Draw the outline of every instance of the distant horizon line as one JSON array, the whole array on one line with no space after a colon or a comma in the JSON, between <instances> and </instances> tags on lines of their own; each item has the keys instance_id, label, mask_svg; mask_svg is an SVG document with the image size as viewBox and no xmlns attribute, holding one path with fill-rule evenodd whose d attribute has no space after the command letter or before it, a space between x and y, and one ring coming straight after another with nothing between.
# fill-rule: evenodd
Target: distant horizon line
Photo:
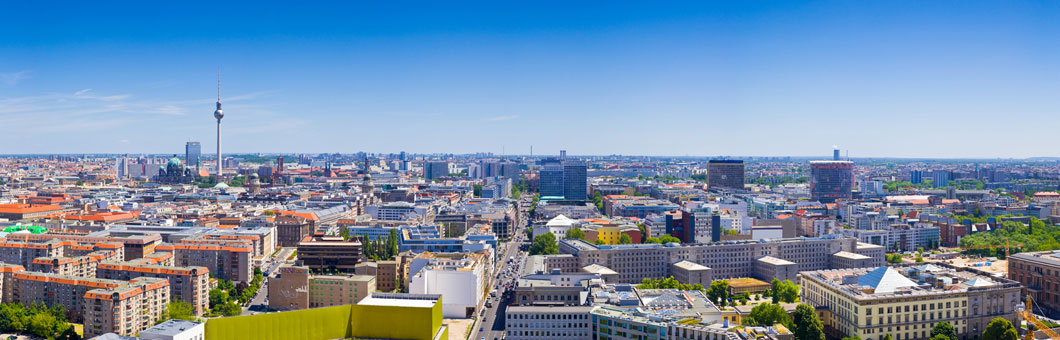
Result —
<instances>
[{"instance_id":1,"label":"distant horizon line","mask_svg":"<svg viewBox=\"0 0 1060 340\"><path fill-rule=\"evenodd\" d=\"M624 154L568 154L567 157L638 157L661 158L708 159L735 159L788 158L814 160L833 160L833 156L781 155L762 156L702 155L646 155ZM840 160L976 160L985 160L989 161L1006 160L1039 161L1060 160L1060 156L1036 156L1020 158L1014 157L995 157L991 158L981 157L913 157L891 156L880 156L876 157L840 157ZM420 153L400 151L396 152L371 152L359 151L357 152L247 152L222 153L226 156L254 155L271 156L308 155L312 156L326 154L353 155L359 153L365 153L375 155L384 155L397 154L404 152L408 155L436 156L441 155L464 156L477 156L485 152L471 153ZM124 155L162 156L169 155L184 156L184 152L178 153L165 152L161 153L144 153L24 153L20 154L12 153L0 153L0 157L78 156L114 156L118 157ZM508 157L526 157L539 158L558 157L560 154L538 154L534 155L524 154L493 154L489 157L503 158ZM201 154L201 157L212 156L207 154Z\"/></svg>"}]
</instances>

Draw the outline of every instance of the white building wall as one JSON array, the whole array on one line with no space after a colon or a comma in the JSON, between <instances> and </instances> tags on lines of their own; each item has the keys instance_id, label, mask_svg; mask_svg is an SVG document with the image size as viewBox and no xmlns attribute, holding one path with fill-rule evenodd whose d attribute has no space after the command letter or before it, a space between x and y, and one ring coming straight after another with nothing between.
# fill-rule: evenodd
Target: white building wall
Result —
<instances>
[{"instance_id":1,"label":"white building wall","mask_svg":"<svg viewBox=\"0 0 1060 340\"><path fill-rule=\"evenodd\" d=\"M467 318L467 308L476 308L484 295L483 279L481 269L477 269L473 271L457 270L426 270L410 279L409 292L415 294L437 294L442 295L443 309L443 318Z\"/></svg>"}]
</instances>

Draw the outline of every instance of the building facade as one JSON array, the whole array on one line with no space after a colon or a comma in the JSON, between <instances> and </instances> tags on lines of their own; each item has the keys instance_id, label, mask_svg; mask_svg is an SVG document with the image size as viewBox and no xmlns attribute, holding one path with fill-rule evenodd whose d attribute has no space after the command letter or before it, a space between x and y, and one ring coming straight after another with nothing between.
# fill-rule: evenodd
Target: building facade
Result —
<instances>
[{"instance_id":1,"label":"building facade","mask_svg":"<svg viewBox=\"0 0 1060 340\"><path fill-rule=\"evenodd\" d=\"M590 312L594 307L590 306L510 306L505 311L505 327L506 339L515 340L546 340L561 339L584 340L594 339L593 335L592 320Z\"/></svg>"},{"instance_id":2,"label":"building facade","mask_svg":"<svg viewBox=\"0 0 1060 340\"><path fill-rule=\"evenodd\" d=\"M709 188L720 188L743 189L745 177L743 160L710 160L708 163L708 172L707 170L708 179L707 184Z\"/></svg>"},{"instance_id":3,"label":"building facade","mask_svg":"<svg viewBox=\"0 0 1060 340\"><path fill-rule=\"evenodd\" d=\"M102 279L123 280L130 280L140 277L149 277L169 280L170 296L173 301L183 301L191 305L196 316L202 315L209 306L209 269L205 267L184 267L143 264L135 262L105 261L99 264L95 276Z\"/></svg>"},{"instance_id":4,"label":"building facade","mask_svg":"<svg viewBox=\"0 0 1060 340\"><path fill-rule=\"evenodd\" d=\"M638 283L644 278L663 278L674 275L670 264L687 261L710 268L713 279L748 277L756 276L755 266L759 259L768 256L794 263L794 271L806 271L833 268L832 255L842 251L869 256L873 265L884 265L884 253L881 247L857 242L855 238L823 237L758 241L728 241L706 244L680 245L643 244L623 245L594 245L581 240L561 240L559 244L560 252L574 255L580 268L595 264L606 267L618 273L616 283Z\"/></svg>"},{"instance_id":5,"label":"building facade","mask_svg":"<svg viewBox=\"0 0 1060 340\"><path fill-rule=\"evenodd\" d=\"M930 339L932 326L944 321L953 325L959 339L978 339L993 318L1003 318L1015 324L1020 324L1014 308L1020 301L1020 284L1014 281L991 276L987 273L965 268L957 268L942 264L929 265L846 269L802 272L800 276L801 301L816 308L827 308L830 314L825 325L826 334L836 337L857 336L866 340L884 339L889 333L894 340Z\"/></svg>"},{"instance_id":6,"label":"building facade","mask_svg":"<svg viewBox=\"0 0 1060 340\"><path fill-rule=\"evenodd\" d=\"M837 200L842 199L852 199L853 173L853 162L847 161L811 161L811 174L810 179L811 195L812 199L825 203L833 203Z\"/></svg>"}]
</instances>

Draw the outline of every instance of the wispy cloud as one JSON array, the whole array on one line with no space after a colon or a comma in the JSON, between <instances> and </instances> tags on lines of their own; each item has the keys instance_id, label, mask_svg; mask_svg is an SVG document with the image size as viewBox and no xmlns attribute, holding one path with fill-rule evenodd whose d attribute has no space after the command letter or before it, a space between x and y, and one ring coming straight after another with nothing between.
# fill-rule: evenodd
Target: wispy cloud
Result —
<instances>
[{"instance_id":1,"label":"wispy cloud","mask_svg":"<svg viewBox=\"0 0 1060 340\"><path fill-rule=\"evenodd\" d=\"M22 117L38 119L41 115L57 118L73 116L83 116L103 114L114 114L126 117L157 115L184 115L193 110L198 109L212 112L211 104L215 99L171 100L164 101L138 98L130 94L109 94L99 93L90 88L85 88L71 93L51 93L33 96L0 98L0 122L14 118ZM239 102L260 98L280 91L273 90L241 94L221 100Z\"/></svg>"},{"instance_id":2,"label":"wispy cloud","mask_svg":"<svg viewBox=\"0 0 1060 340\"><path fill-rule=\"evenodd\" d=\"M507 115L505 116L498 116L492 117L485 119L488 121L504 121L511 120L519 118L519 115Z\"/></svg>"},{"instance_id":3,"label":"wispy cloud","mask_svg":"<svg viewBox=\"0 0 1060 340\"><path fill-rule=\"evenodd\" d=\"M23 80L28 79L30 76L31 71L27 70L23 70L23 71L7 73L0 73L0 82L8 86L14 86Z\"/></svg>"},{"instance_id":4,"label":"wispy cloud","mask_svg":"<svg viewBox=\"0 0 1060 340\"><path fill-rule=\"evenodd\" d=\"M254 99L266 96L280 92L279 90L270 90L264 91L255 92L228 97L227 98L223 96L221 97L222 102L240 101L245 100Z\"/></svg>"}]
</instances>

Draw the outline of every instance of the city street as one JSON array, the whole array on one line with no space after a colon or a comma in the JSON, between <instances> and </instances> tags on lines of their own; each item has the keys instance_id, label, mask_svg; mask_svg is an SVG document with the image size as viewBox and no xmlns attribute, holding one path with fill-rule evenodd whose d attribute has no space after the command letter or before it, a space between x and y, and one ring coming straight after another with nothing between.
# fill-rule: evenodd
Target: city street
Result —
<instances>
[{"instance_id":1,"label":"city street","mask_svg":"<svg viewBox=\"0 0 1060 340\"><path fill-rule=\"evenodd\" d=\"M275 255L264 262L262 267L262 271L267 274L264 281L253 299L243 309L243 314L248 314L252 315L267 312L268 308L267 300L268 290L268 285L270 278L276 277L279 267L287 263L287 258L295 249L291 247L280 249Z\"/></svg>"},{"instance_id":2,"label":"city street","mask_svg":"<svg viewBox=\"0 0 1060 340\"><path fill-rule=\"evenodd\" d=\"M480 312L481 318L474 328L469 339L484 339L491 340L504 338L505 330L505 309L508 303L512 300L515 281L518 277L524 257L520 252L530 242L526 238L526 229L529 223L529 217L524 209L520 208L520 218L523 222L514 233L511 241L501 246L503 253L497 257L496 267L491 282L490 290L497 289L498 295L493 301L492 307L484 308L484 312ZM514 263L509 263L509 258L514 258ZM505 289L505 285L510 285L510 289ZM525 206L520 203L520 207Z\"/></svg>"}]
</instances>

